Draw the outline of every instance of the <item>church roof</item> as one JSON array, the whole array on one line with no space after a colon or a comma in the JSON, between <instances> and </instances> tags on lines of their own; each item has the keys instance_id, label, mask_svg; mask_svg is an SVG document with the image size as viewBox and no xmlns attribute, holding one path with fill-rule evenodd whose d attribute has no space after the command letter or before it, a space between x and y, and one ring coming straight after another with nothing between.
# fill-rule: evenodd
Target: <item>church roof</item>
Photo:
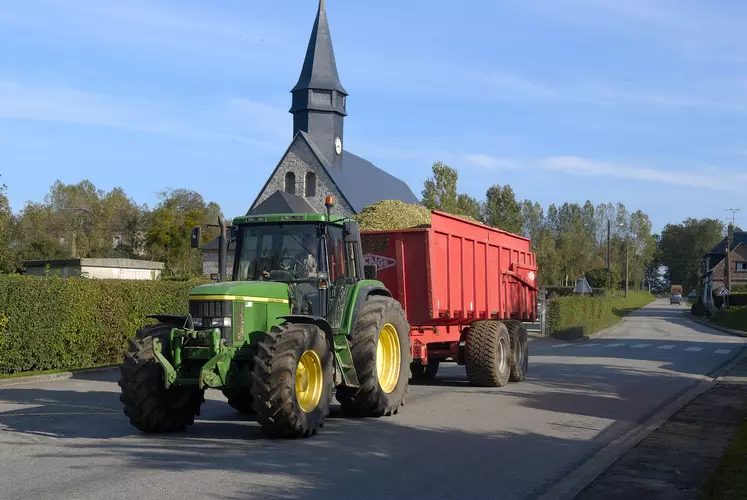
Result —
<instances>
[{"instance_id":1,"label":"church roof","mask_svg":"<svg viewBox=\"0 0 747 500\"><path fill-rule=\"evenodd\" d=\"M301 74L297 83L292 92L305 89L328 90L334 90L347 95L340 81L330 34L324 0L320 0L318 13L314 24Z\"/></svg>"},{"instance_id":2,"label":"church roof","mask_svg":"<svg viewBox=\"0 0 747 500\"><path fill-rule=\"evenodd\" d=\"M281 191L276 191L264 201L249 211L248 215L286 214L291 213L315 213L315 210L303 197Z\"/></svg>"}]
</instances>

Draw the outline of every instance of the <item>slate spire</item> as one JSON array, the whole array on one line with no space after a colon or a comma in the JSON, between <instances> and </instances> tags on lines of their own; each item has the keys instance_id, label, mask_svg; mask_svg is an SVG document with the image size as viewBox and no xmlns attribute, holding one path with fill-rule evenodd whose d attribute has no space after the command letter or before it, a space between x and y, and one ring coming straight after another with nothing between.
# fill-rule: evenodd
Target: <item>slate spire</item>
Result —
<instances>
[{"instance_id":1,"label":"slate spire","mask_svg":"<svg viewBox=\"0 0 747 500\"><path fill-rule=\"evenodd\" d=\"M317 16L313 28L308 46L304 63L300 77L292 92L310 89L336 91L348 95L340 82L328 23L324 0L320 0Z\"/></svg>"},{"instance_id":2,"label":"slate spire","mask_svg":"<svg viewBox=\"0 0 747 500\"><path fill-rule=\"evenodd\" d=\"M300 132L305 132L332 165L340 167L342 163L342 147L344 118L347 114L346 109L347 93L340 82L328 23L324 0L320 0L318 12L312 31L300 77L292 92L292 106L290 110L294 117L293 137Z\"/></svg>"}]
</instances>

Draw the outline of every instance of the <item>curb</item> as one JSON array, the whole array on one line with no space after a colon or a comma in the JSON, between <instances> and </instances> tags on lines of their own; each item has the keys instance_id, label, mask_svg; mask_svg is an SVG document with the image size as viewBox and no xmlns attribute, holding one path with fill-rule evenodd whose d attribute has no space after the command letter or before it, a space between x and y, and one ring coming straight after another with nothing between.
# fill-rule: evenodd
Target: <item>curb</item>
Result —
<instances>
[{"instance_id":1,"label":"curb","mask_svg":"<svg viewBox=\"0 0 747 500\"><path fill-rule=\"evenodd\" d=\"M118 364L113 366L87 369L47 374L24 376L16 378L4 379L0 379L0 388L33 383L40 382L44 382L62 380L74 378L80 375L112 371L118 368Z\"/></svg>"},{"instance_id":2,"label":"curb","mask_svg":"<svg viewBox=\"0 0 747 500\"><path fill-rule=\"evenodd\" d=\"M742 352L712 374L698 377L701 381L697 386L674 398L645 422L636 426L606 445L569 473L566 478L550 487L545 493L538 497L538 500L570 500L574 498L623 456L640 442L693 400L713 387L733 368L747 358L747 349L743 349Z\"/></svg>"},{"instance_id":3,"label":"curb","mask_svg":"<svg viewBox=\"0 0 747 500\"><path fill-rule=\"evenodd\" d=\"M743 337L747 337L747 332L744 332L737 330L732 329L715 324L711 323L710 321L701 319L697 317L690 317L686 319L688 319L695 322L719 331L730 334L736 336Z\"/></svg>"}]
</instances>

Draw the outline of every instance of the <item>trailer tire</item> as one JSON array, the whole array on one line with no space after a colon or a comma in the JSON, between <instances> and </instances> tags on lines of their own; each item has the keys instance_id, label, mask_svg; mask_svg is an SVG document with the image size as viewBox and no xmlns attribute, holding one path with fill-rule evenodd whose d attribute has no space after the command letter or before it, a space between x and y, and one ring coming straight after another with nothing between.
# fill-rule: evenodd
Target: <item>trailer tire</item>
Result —
<instances>
[{"instance_id":1,"label":"trailer tire","mask_svg":"<svg viewBox=\"0 0 747 500\"><path fill-rule=\"evenodd\" d=\"M204 391L195 388L173 387L166 389L164 383L164 371L156 359L154 351L154 339L160 341L162 345L168 345L169 333L172 326L162 325L148 325L138 332L137 337L129 340L130 345L124 356L124 360L120 367L121 376L118 383L121 389L120 400L124 405L124 412L132 425L144 432L153 433L162 433L180 431L194 424L195 417L199 415L201 405L204 401ZM164 356L168 358L168 354L164 352Z\"/></svg>"},{"instance_id":2,"label":"trailer tire","mask_svg":"<svg viewBox=\"0 0 747 500\"><path fill-rule=\"evenodd\" d=\"M502 322L493 320L474 322L470 327L466 338L465 355L465 362L468 380L471 384L484 387L502 387L508 383L510 375L510 338L508 330Z\"/></svg>"},{"instance_id":3,"label":"trailer tire","mask_svg":"<svg viewBox=\"0 0 747 500\"><path fill-rule=\"evenodd\" d=\"M360 384L359 388L339 386L336 396L346 414L359 417L372 417L389 416L398 413L400 407L404 406L410 378L411 346L409 334L410 328L401 305L394 298L383 296L369 296L363 306L353 331L351 341L351 352Z\"/></svg>"},{"instance_id":4,"label":"trailer tire","mask_svg":"<svg viewBox=\"0 0 747 500\"><path fill-rule=\"evenodd\" d=\"M416 381L425 380L433 380L438 372L439 365L439 361L429 361L428 365L423 365L418 362L411 363L411 368L412 380Z\"/></svg>"},{"instance_id":5,"label":"trailer tire","mask_svg":"<svg viewBox=\"0 0 747 500\"><path fill-rule=\"evenodd\" d=\"M328 416L332 397L334 360L331 347L323 331L315 325L284 323L261 335L254 345L254 365L252 375L253 380L251 391L253 398L253 407L263 431L272 437L283 438L309 437L316 434Z\"/></svg>"},{"instance_id":6,"label":"trailer tire","mask_svg":"<svg viewBox=\"0 0 747 500\"><path fill-rule=\"evenodd\" d=\"M253 397L249 388L244 388L240 389L226 389L222 391L227 400L228 404L237 411L243 414L251 415L255 413L253 407Z\"/></svg>"},{"instance_id":7,"label":"trailer tire","mask_svg":"<svg viewBox=\"0 0 747 500\"><path fill-rule=\"evenodd\" d=\"M528 341L526 328L522 322L517 320L504 321L509 333L511 344L511 369L510 382L522 382L526 377L528 372Z\"/></svg>"}]
</instances>

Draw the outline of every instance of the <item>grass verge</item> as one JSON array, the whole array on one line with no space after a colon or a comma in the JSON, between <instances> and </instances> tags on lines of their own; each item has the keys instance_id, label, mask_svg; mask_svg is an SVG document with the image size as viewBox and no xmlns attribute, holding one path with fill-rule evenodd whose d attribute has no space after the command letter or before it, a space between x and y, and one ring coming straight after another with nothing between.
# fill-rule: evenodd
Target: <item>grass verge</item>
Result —
<instances>
[{"instance_id":1,"label":"grass verge","mask_svg":"<svg viewBox=\"0 0 747 500\"><path fill-rule=\"evenodd\" d=\"M747 307L740 307L738 308L734 308L719 312L715 316L711 318L712 322L721 326L733 329L747 332Z\"/></svg>"},{"instance_id":2,"label":"grass verge","mask_svg":"<svg viewBox=\"0 0 747 500\"><path fill-rule=\"evenodd\" d=\"M711 477L700 496L700 500L747 500L747 420L745 420L740 427L731 442L717 469Z\"/></svg>"}]
</instances>

